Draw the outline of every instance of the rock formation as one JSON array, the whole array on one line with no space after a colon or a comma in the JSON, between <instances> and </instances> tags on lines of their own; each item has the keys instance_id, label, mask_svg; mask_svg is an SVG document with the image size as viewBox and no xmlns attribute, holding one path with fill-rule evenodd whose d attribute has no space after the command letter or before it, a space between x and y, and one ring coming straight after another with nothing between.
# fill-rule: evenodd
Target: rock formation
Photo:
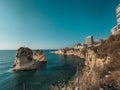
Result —
<instances>
[{"instance_id":1,"label":"rock formation","mask_svg":"<svg viewBox=\"0 0 120 90\"><path fill-rule=\"evenodd\" d=\"M78 84L78 86L72 86L73 87L77 87L81 90L85 89L84 90L99 90L101 87L104 90L120 90L120 34L116 35L112 35L101 44L102 45L97 46L85 47L81 49L75 50L76 49L72 49L64 50L66 49L56 51L55 53L65 55L76 55L80 57L85 59L85 64L86 66L84 71L83 69L82 75L79 74L74 83L76 85ZM76 83L77 78L78 79L80 79L80 81ZM75 89L70 89L73 90ZM86 86L86 89L85 88Z\"/></svg>"},{"instance_id":2,"label":"rock formation","mask_svg":"<svg viewBox=\"0 0 120 90\"><path fill-rule=\"evenodd\" d=\"M36 50L34 54L33 55L33 59L37 61L44 62L46 62L46 58L42 50Z\"/></svg>"},{"instance_id":3,"label":"rock formation","mask_svg":"<svg viewBox=\"0 0 120 90\"><path fill-rule=\"evenodd\" d=\"M38 68L39 63L43 62L41 61L46 61L46 57L45 56L41 50L36 50L34 54L33 53L31 49L23 47L22 47L18 49L16 53L16 57L13 65L13 71L17 71L28 70L34 70Z\"/></svg>"}]
</instances>

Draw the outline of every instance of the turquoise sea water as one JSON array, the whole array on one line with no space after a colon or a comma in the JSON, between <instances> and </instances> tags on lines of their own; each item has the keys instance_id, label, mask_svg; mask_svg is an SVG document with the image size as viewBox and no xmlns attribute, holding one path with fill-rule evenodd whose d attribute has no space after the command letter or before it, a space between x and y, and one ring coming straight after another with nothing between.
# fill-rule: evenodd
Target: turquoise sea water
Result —
<instances>
[{"instance_id":1,"label":"turquoise sea water","mask_svg":"<svg viewBox=\"0 0 120 90\"><path fill-rule=\"evenodd\" d=\"M16 53L16 51L14 50L0 50L0 90L49 90L49 86L51 85L55 85L58 81L67 81L75 75L77 66L79 62L80 63L81 62L79 58L74 56L64 56L51 54L49 53L53 50L44 50L45 56L46 54L47 60L48 62L46 64L42 64L40 68L36 71L32 71L16 72L16 73L10 70L12 69L11 66L13 64Z\"/></svg>"}]
</instances>

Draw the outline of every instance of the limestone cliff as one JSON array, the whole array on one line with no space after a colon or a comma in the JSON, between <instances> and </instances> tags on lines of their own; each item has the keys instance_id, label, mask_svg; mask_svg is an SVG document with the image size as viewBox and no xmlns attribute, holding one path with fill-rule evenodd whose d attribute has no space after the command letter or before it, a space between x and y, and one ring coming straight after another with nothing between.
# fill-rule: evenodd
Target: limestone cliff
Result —
<instances>
[{"instance_id":1,"label":"limestone cliff","mask_svg":"<svg viewBox=\"0 0 120 90\"><path fill-rule=\"evenodd\" d=\"M13 69L14 71L29 70L33 70L37 69L38 65L38 63L43 62L41 61L46 61L45 55L43 53L41 50L36 50L34 54L33 53L31 49L24 47L22 47L17 50L15 60L13 65ZM38 53L41 52L42 52L42 53Z\"/></svg>"},{"instance_id":2,"label":"limestone cliff","mask_svg":"<svg viewBox=\"0 0 120 90\"><path fill-rule=\"evenodd\" d=\"M58 49L57 54L68 55L76 55L80 57L85 59L85 66L86 64L85 71L84 69L81 76L81 71L75 79L75 81L73 85L79 85L77 86L73 86L71 87L76 87L81 90L99 90L101 87L104 90L120 90L120 34L116 35L113 35L111 36L98 46L85 47L80 49L65 49L59 50ZM73 90L75 89L70 89ZM66 90L68 90L67 88Z\"/></svg>"}]
</instances>

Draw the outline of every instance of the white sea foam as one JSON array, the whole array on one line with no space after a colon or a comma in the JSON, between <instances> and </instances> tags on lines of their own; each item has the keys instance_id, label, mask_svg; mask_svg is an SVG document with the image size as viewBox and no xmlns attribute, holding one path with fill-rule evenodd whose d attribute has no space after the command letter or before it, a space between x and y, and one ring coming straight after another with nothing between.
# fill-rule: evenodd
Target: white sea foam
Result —
<instances>
[{"instance_id":1,"label":"white sea foam","mask_svg":"<svg viewBox=\"0 0 120 90\"><path fill-rule=\"evenodd\" d=\"M7 72L13 72L12 69L13 68L11 68L6 71Z\"/></svg>"}]
</instances>

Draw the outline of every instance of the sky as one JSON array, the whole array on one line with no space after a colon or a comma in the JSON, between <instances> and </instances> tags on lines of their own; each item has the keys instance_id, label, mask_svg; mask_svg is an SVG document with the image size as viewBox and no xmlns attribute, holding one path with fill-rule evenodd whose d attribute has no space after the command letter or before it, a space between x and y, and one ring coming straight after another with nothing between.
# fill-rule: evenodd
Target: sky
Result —
<instances>
[{"instance_id":1,"label":"sky","mask_svg":"<svg viewBox=\"0 0 120 90\"><path fill-rule=\"evenodd\" d=\"M116 24L116 14L115 9L120 2L120 0L0 0L0 49L17 49L20 47L28 47L34 49L56 49L66 47L71 47L76 43L85 42L85 37L91 35L93 35L95 39L101 39L106 38L111 34L110 32L111 28L115 26Z\"/></svg>"}]
</instances>

